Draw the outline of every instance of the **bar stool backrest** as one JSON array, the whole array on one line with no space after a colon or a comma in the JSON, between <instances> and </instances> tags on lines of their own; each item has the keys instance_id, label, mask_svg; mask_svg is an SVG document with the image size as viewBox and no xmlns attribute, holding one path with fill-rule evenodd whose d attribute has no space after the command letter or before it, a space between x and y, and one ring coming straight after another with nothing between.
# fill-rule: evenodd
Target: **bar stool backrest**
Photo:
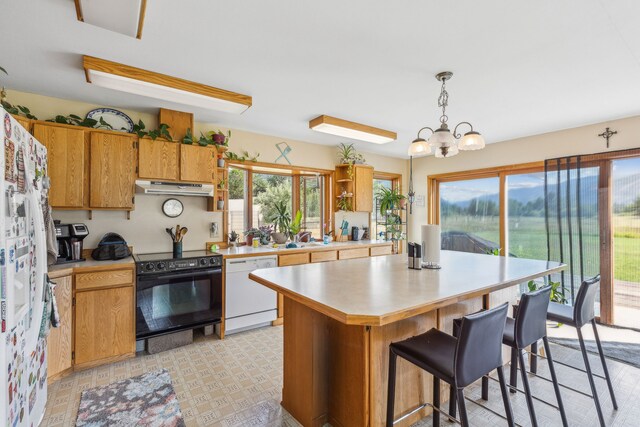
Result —
<instances>
[{"instance_id":1,"label":"bar stool backrest","mask_svg":"<svg viewBox=\"0 0 640 427\"><path fill-rule=\"evenodd\" d=\"M549 304L551 290L551 286L546 286L538 290L523 294L520 300L515 318L515 340L518 348L523 348L537 341L546 335L546 318Z\"/></svg>"},{"instance_id":2,"label":"bar stool backrest","mask_svg":"<svg viewBox=\"0 0 640 427\"><path fill-rule=\"evenodd\" d=\"M594 309L596 296L597 296L598 285L600 281L600 276L598 275L593 278L583 281L578 291L574 305L574 320L577 327L580 327L594 319L595 315Z\"/></svg>"},{"instance_id":3,"label":"bar stool backrest","mask_svg":"<svg viewBox=\"0 0 640 427\"><path fill-rule=\"evenodd\" d=\"M455 354L454 369L454 375L457 387L465 387L502 365L502 342L508 307L508 302L495 308L464 316L462 320Z\"/></svg>"}]
</instances>

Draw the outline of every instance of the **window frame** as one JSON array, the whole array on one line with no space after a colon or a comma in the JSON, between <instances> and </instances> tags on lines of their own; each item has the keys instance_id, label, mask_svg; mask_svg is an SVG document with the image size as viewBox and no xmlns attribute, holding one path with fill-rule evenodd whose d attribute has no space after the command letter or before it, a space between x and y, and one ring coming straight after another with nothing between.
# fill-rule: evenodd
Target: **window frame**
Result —
<instances>
[{"instance_id":1,"label":"window frame","mask_svg":"<svg viewBox=\"0 0 640 427\"><path fill-rule=\"evenodd\" d=\"M333 229L333 207L331 193L331 189L333 185L334 171L324 169L293 166L261 162L252 162L228 161L229 167L242 170L246 172L245 189L245 223L243 232L253 227L253 174L260 174L287 176L292 178L292 212L296 212L300 209L300 176L313 176L318 175L324 178L321 185L322 197L321 223L329 223L329 229ZM320 239L323 236L313 236Z\"/></svg>"}]
</instances>

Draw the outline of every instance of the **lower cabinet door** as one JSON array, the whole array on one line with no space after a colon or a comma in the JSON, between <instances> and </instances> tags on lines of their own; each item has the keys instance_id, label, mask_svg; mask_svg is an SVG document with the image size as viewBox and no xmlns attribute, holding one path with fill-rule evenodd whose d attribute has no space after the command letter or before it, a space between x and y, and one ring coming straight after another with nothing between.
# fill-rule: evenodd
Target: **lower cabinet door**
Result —
<instances>
[{"instance_id":1,"label":"lower cabinet door","mask_svg":"<svg viewBox=\"0 0 640 427\"><path fill-rule=\"evenodd\" d=\"M76 292L75 319L75 365L93 362L98 360L131 354L135 352L134 293L134 286L126 286L106 289Z\"/></svg>"},{"instance_id":2,"label":"lower cabinet door","mask_svg":"<svg viewBox=\"0 0 640 427\"><path fill-rule=\"evenodd\" d=\"M49 334L47 338L47 362L48 378L54 377L72 367L72 353L73 349L72 342L72 276L64 276L52 280L57 284L54 291L60 320L60 325L56 328L50 328Z\"/></svg>"}]
</instances>

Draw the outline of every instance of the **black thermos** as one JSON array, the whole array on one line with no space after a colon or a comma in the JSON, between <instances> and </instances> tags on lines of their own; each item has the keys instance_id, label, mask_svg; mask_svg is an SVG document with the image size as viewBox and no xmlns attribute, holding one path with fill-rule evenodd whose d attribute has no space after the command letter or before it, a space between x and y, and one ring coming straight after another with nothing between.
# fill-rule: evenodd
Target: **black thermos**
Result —
<instances>
[{"instance_id":1,"label":"black thermos","mask_svg":"<svg viewBox=\"0 0 640 427\"><path fill-rule=\"evenodd\" d=\"M407 243L408 263L408 268L413 270L414 266L414 259L415 247L415 243L411 242Z\"/></svg>"}]
</instances>

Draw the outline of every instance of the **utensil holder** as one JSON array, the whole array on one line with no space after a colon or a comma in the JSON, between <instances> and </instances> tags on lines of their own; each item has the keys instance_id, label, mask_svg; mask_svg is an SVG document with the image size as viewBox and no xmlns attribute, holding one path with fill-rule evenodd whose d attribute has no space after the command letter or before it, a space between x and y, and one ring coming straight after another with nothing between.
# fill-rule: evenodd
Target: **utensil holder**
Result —
<instances>
[{"instance_id":1,"label":"utensil holder","mask_svg":"<svg viewBox=\"0 0 640 427\"><path fill-rule=\"evenodd\" d=\"M173 257L176 258L181 258L182 256L182 243L181 241L179 242L174 242L173 245Z\"/></svg>"}]
</instances>

